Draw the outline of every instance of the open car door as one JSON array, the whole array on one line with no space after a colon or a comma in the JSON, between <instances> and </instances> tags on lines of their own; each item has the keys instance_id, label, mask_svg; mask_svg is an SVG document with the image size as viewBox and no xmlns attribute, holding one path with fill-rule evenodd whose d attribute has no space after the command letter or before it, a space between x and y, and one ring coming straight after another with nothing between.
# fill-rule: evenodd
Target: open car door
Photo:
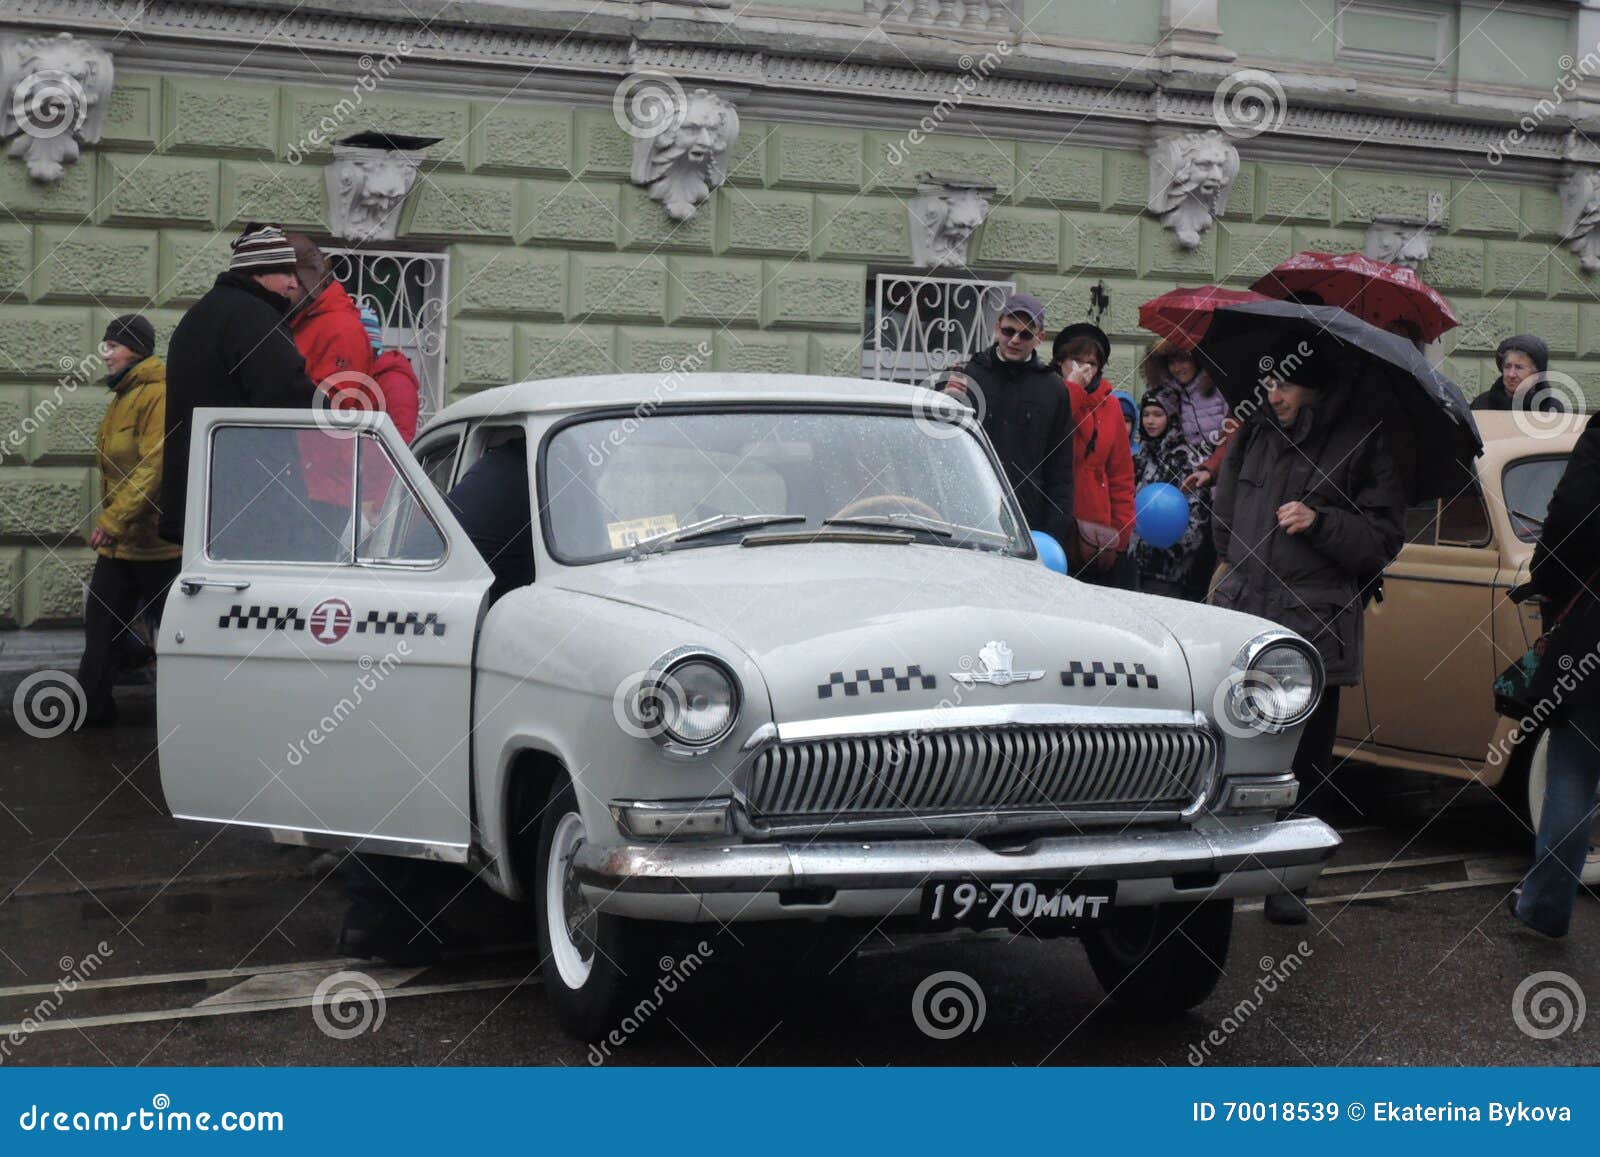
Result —
<instances>
[{"instance_id":1,"label":"open car door","mask_svg":"<svg viewBox=\"0 0 1600 1157\"><path fill-rule=\"evenodd\" d=\"M493 576L385 415L243 409L199 409L194 415L182 571L167 599L158 642L159 760L166 801L176 818L269 830L277 840L464 862L471 844L470 735L475 637Z\"/></svg>"}]
</instances>

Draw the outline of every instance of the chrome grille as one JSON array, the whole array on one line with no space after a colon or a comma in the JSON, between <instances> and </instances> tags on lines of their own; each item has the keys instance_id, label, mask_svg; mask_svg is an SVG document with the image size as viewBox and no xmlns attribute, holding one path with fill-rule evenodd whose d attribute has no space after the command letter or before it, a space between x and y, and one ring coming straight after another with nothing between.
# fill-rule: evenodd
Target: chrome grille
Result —
<instances>
[{"instance_id":1,"label":"chrome grille","mask_svg":"<svg viewBox=\"0 0 1600 1157\"><path fill-rule=\"evenodd\" d=\"M784 742L762 749L755 758L747 801L754 819L1041 808L1122 811L1183 809L1199 797L1217 755L1213 734L1197 726L1061 725L968 729Z\"/></svg>"}]
</instances>

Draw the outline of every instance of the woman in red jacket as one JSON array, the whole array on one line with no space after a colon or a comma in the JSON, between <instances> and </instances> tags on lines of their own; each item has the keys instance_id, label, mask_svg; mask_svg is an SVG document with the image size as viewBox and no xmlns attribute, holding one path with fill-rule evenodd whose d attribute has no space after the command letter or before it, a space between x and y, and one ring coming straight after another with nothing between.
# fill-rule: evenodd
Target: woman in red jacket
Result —
<instances>
[{"instance_id":1,"label":"woman in red jacket","mask_svg":"<svg viewBox=\"0 0 1600 1157\"><path fill-rule=\"evenodd\" d=\"M1097 325L1078 323L1063 328L1054 340L1052 362L1062 373L1065 386L1071 394L1074 429L1074 513L1077 520L1076 542L1064 545L1074 563L1073 576L1098 585L1134 590L1137 575L1128 552L1135 522L1133 466L1128 429L1112 385L1101 377L1110 352L1110 339Z\"/></svg>"}]
</instances>

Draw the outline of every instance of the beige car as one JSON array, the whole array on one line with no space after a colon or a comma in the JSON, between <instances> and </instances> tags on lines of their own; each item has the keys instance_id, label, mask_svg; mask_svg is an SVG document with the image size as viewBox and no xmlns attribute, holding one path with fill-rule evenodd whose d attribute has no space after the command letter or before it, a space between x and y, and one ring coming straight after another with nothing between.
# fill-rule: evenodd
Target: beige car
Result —
<instances>
[{"instance_id":1,"label":"beige car","mask_svg":"<svg viewBox=\"0 0 1600 1157\"><path fill-rule=\"evenodd\" d=\"M1479 491L1411 507L1406 513L1406 544L1384 575L1384 597L1367 608L1364 683L1342 695L1336 752L1342 758L1472 780L1497 789L1516 809L1537 819L1544 779L1533 755L1538 736L1521 737L1514 723L1495 714L1491 686L1498 673L1524 653L1541 631L1536 603L1511 603L1508 590L1526 581L1541 519L1587 416L1527 416L1490 412L1476 415L1486 449L1476 463Z\"/></svg>"}]
</instances>

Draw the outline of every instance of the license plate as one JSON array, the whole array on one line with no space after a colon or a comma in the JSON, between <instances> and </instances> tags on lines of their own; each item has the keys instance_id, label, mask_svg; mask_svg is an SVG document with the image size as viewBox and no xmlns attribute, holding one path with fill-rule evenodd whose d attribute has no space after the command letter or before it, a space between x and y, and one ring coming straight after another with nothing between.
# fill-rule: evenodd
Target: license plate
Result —
<instances>
[{"instance_id":1,"label":"license plate","mask_svg":"<svg viewBox=\"0 0 1600 1157\"><path fill-rule=\"evenodd\" d=\"M1051 880L996 880L962 879L937 881L924 886L921 909L922 924L934 929L961 927L1025 929L1062 931L1109 921L1115 901L1116 883Z\"/></svg>"}]
</instances>

